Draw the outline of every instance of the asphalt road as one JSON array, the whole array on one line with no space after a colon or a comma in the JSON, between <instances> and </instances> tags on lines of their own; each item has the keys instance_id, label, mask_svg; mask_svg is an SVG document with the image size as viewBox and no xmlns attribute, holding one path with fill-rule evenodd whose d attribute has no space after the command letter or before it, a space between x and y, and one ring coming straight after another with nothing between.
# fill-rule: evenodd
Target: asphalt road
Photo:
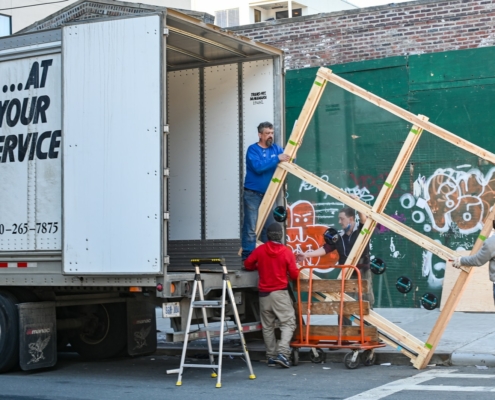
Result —
<instances>
[{"instance_id":1,"label":"asphalt road","mask_svg":"<svg viewBox=\"0 0 495 400\"><path fill-rule=\"evenodd\" d=\"M210 378L210 371L206 369L189 369L184 373L182 387L175 386L177 375L167 375L165 370L178 368L180 358L172 356L152 356L137 358L124 358L95 362L86 362L71 354L60 354L57 368L29 373L19 371L0 375L0 399L19 400L53 400L70 399L74 400L179 399L256 399L291 398L373 400L382 398L403 400L433 397L437 400L474 398L478 400L495 399L495 369L478 370L474 367L432 367L420 372L408 366L381 366L361 367L355 370L347 370L342 363L315 364L307 362L289 369L271 368L260 362L252 362L257 380L249 380L247 368L242 360L225 359L223 373L222 388L215 388L215 379ZM194 360L191 362L204 362L204 360Z\"/></svg>"}]
</instances>

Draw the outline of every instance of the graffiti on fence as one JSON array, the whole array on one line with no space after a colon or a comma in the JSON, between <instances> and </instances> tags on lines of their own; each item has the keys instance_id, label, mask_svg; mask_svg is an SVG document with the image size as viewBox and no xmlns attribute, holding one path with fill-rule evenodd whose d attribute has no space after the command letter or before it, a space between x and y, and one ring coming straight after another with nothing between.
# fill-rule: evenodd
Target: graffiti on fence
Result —
<instances>
[{"instance_id":1,"label":"graffiti on fence","mask_svg":"<svg viewBox=\"0 0 495 400\"><path fill-rule=\"evenodd\" d=\"M466 171L458 168L470 167L468 164L457 168L441 168L436 170L427 180L425 176L419 175L413 186L413 194L407 193L402 195L400 199L401 206L406 209L411 209L411 218L416 223L424 223L423 230L428 233L433 229L438 232L443 233L448 232L453 226L457 227L460 234L465 235L474 233L482 228L483 222L489 211L490 206L495 198L495 168L490 169L485 175L479 169L470 169ZM427 216L430 221L425 221Z\"/></svg>"},{"instance_id":2,"label":"graffiti on fence","mask_svg":"<svg viewBox=\"0 0 495 400\"><path fill-rule=\"evenodd\" d=\"M295 254L302 254L313 251L321 247L324 243L323 234L329 226L326 225L316 224L316 213L313 204L304 200L299 200L288 207L287 228L287 244ZM322 266L316 271L326 271L334 265L338 259L338 255L334 252L321 257L308 258L304 261L304 265L315 266Z\"/></svg>"}]
</instances>

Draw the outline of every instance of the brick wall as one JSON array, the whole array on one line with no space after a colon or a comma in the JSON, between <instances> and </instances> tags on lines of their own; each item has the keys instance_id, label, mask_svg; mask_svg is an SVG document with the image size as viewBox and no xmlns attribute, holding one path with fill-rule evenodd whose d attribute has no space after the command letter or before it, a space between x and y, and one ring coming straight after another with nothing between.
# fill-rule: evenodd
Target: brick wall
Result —
<instances>
[{"instance_id":1,"label":"brick wall","mask_svg":"<svg viewBox=\"0 0 495 400\"><path fill-rule=\"evenodd\" d=\"M337 64L411 54L418 54L490 46L495 46L495 0L466 0L444 1L420 0L403 3L294 18L229 28L239 34L282 49L286 52L285 60L287 69L295 69Z\"/></svg>"}]
</instances>

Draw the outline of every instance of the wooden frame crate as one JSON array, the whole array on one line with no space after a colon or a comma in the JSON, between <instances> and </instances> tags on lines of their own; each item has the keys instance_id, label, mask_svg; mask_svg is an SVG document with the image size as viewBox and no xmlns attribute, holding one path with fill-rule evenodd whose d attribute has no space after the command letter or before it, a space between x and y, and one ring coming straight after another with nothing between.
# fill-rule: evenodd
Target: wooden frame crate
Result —
<instances>
[{"instance_id":1,"label":"wooden frame crate","mask_svg":"<svg viewBox=\"0 0 495 400\"><path fill-rule=\"evenodd\" d=\"M258 237L286 177L290 173L309 183L315 187L367 216L367 220L346 262L349 265L356 265L375 228L377 223L406 238L445 260L448 268L451 261L460 254L436 242L432 239L403 224L383 213L395 187L416 146L423 131L423 129L477 156L495 164L495 154L489 152L428 121L427 117L421 115L417 116L333 74L330 69L320 68L300 115L295 125L284 152L294 159L319 101L328 81L368 101L413 124L404 144L373 206L356 199L340 189L291 162L279 163L260 207L256 230ZM426 343L416 338L372 310L369 315L362 317L369 323L377 327L380 339L409 357L415 368L420 369L425 368L429 362L471 276L472 268L464 266ZM492 221L495 216L495 207L492 208L470 254L477 252L492 229ZM340 300L340 294L336 292L319 294L320 301L333 302ZM353 300L350 296L344 294L347 300ZM345 278L350 279L349 273Z\"/></svg>"}]
</instances>

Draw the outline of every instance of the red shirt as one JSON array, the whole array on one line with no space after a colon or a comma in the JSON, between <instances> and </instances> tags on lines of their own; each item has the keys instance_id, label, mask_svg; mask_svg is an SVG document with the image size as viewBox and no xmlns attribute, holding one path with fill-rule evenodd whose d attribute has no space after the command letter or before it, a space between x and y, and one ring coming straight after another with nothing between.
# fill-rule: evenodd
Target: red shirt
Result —
<instances>
[{"instance_id":1,"label":"red shirt","mask_svg":"<svg viewBox=\"0 0 495 400\"><path fill-rule=\"evenodd\" d=\"M258 270L259 276L259 283L258 287L260 292L270 292L287 289L288 285L288 275L292 281L297 279L299 271L296 265L294 254L285 245L275 242L270 241L256 248L244 262L244 265L247 270Z\"/></svg>"}]
</instances>

